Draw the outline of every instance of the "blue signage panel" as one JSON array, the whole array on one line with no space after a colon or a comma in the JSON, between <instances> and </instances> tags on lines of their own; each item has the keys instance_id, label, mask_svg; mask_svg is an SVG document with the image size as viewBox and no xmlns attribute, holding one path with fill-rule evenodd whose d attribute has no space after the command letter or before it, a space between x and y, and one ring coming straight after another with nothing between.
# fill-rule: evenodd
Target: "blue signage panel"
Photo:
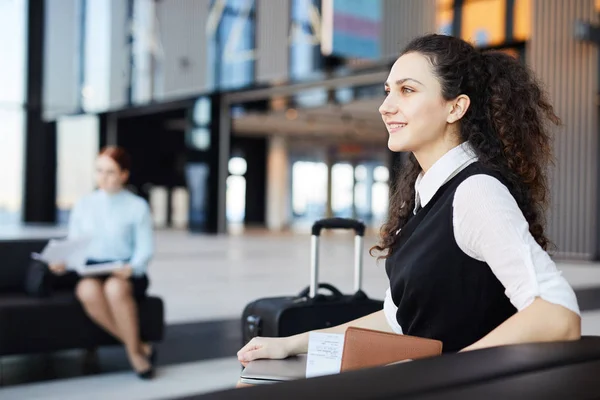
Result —
<instances>
[{"instance_id":1,"label":"blue signage panel","mask_svg":"<svg viewBox=\"0 0 600 400\"><path fill-rule=\"evenodd\" d=\"M382 7L381 0L333 0L332 54L344 57L352 57L368 59L377 59L381 57L380 43L382 16Z\"/></svg>"}]
</instances>

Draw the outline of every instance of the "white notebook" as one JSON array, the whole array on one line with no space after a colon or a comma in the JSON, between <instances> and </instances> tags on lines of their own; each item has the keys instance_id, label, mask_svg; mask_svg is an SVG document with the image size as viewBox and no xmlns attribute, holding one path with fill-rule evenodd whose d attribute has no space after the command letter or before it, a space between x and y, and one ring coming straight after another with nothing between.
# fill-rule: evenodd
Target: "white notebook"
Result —
<instances>
[{"instance_id":1,"label":"white notebook","mask_svg":"<svg viewBox=\"0 0 600 400\"><path fill-rule=\"evenodd\" d=\"M80 275L85 276L90 276L102 274L107 274L122 268L124 267L125 263L119 261L117 262L112 262L102 263L90 265L82 265L76 268L76 270Z\"/></svg>"}]
</instances>

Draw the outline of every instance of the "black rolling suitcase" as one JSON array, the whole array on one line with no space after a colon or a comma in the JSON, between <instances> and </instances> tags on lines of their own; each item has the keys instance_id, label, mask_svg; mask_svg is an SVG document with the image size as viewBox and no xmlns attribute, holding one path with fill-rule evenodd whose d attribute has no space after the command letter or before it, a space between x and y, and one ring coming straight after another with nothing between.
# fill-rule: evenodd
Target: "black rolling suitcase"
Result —
<instances>
[{"instance_id":1,"label":"black rolling suitcase","mask_svg":"<svg viewBox=\"0 0 600 400\"><path fill-rule=\"evenodd\" d=\"M362 249L365 226L362 222L350 219L336 218L318 220L312 227L311 248L311 285L295 296L285 297L262 298L250 303L245 307L242 317L242 331L243 345L255 336L270 337L284 337L312 330L320 329L338 325L372 313L381 310L384 302L371 299L361 290L362 278ZM319 260L319 237L322 229L351 229L355 231L355 266L354 270L355 286L355 294L345 295L332 285L324 283L318 284ZM329 294L318 293L319 289L325 289Z\"/></svg>"}]
</instances>

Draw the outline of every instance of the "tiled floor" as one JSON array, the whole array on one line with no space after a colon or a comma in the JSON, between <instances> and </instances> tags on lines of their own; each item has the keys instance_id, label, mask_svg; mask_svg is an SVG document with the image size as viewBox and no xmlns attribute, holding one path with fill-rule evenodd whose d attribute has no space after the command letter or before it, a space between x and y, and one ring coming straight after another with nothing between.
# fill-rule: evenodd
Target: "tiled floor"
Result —
<instances>
[{"instance_id":1,"label":"tiled floor","mask_svg":"<svg viewBox=\"0 0 600 400\"><path fill-rule=\"evenodd\" d=\"M99 400L114 399L119 400L164 399L219 390L233 387L240 373L240 366L236 358L229 357L221 359L188 363L165 367L158 369L155 380L149 381L141 381L128 372L108 373L91 377L83 377L17 386L0 389L0 400L30 400L37 399L78 400L84 398L88 400Z\"/></svg>"},{"instance_id":2,"label":"tiled floor","mask_svg":"<svg viewBox=\"0 0 600 400\"><path fill-rule=\"evenodd\" d=\"M150 292L165 299L167 324L171 324L239 318L245 304L259 297L293 294L301 290L309 282L309 256L310 238L308 234L286 234L276 235L258 231L238 236L211 236L193 235L178 231L157 232L157 253L150 269L151 283ZM240 368L234 357L167 366L159 368L157 379L149 383L140 381L129 371L25 385L11 386L0 390L0 399L44 398L80 398L80 393L92 394L98 398L151 399L209 391L234 385ZM344 292L352 291L352 236L344 233L324 234L321 249L321 280L335 284ZM559 262L565 276L575 288L600 287L600 264ZM383 262L379 264L364 251L364 289L371 297L382 298L387 285ZM600 335L600 310L584 312L583 333ZM374 244L375 236L365 238L365 251ZM212 346L200 340L196 346Z\"/></svg>"},{"instance_id":3,"label":"tiled floor","mask_svg":"<svg viewBox=\"0 0 600 400\"><path fill-rule=\"evenodd\" d=\"M263 233L255 233L251 235L223 237L191 236L182 232L162 232L159 237L160 245L150 272L152 281L150 291L167 299L166 310L168 322L180 322L204 319L239 317L244 305L256 298L266 296L289 295L300 291L309 281L310 236L301 234L276 235ZM353 238L345 234L334 234L323 238L321 249L321 280L333 283L345 292L352 291L353 263L352 252ZM364 287L367 295L382 298L387 285L383 262L376 264L375 260L365 253L373 242L372 238L365 242L364 269Z\"/></svg>"}]
</instances>

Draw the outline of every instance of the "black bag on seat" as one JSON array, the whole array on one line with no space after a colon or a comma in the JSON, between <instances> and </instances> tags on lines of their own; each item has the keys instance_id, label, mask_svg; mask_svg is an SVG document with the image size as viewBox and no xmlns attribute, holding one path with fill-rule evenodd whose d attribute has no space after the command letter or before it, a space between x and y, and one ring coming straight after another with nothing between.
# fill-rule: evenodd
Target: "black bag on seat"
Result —
<instances>
[{"instance_id":1,"label":"black bag on seat","mask_svg":"<svg viewBox=\"0 0 600 400\"><path fill-rule=\"evenodd\" d=\"M362 249L365 226L362 222L350 219L333 218L316 221L312 228L311 247L311 285L295 296L263 298L250 303L245 307L242 317L242 346L255 336L270 337L284 337L312 330L321 329L341 324L383 309L383 301L370 299L361 289L362 281ZM335 286L325 283L318 283L319 236L322 229L350 229L355 231L355 294L344 295ZM328 290L328 294L318 293L319 289Z\"/></svg>"},{"instance_id":2,"label":"black bag on seat","mask_svg":"<svg viewBox=\"0 0 600 400\"><path fill-rule=\"evenodd\" d=\"M50 295L52 291L52 282L53 275L47 264L42 261L31 258L29 262L29 266L25 275L24 288L25 292L29 295L37 297L46 297Z\"/></svg>"}]
</instances>

